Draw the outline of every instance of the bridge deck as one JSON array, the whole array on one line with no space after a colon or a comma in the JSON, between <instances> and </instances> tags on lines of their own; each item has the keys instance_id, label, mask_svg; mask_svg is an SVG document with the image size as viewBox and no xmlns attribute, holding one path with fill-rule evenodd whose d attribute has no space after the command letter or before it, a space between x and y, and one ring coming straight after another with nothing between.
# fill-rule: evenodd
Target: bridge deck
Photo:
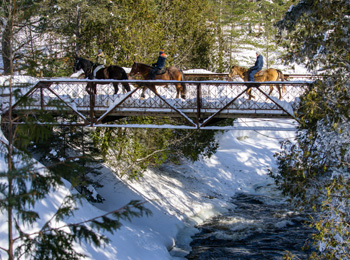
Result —
<instances>
[{"instance_id":1,"label":"bridge deck","mask_svg":"<svg viewBox=\"0 0 350 260\"><path fill-rule=\"evenodd\" d=\"M34 113L42 109L55 115L61 115L63 110L78 116L78 120L73 122L62 120L62 124L77 124L89 126L110 126L119 127L124 125L118 124L106 124L111 118L115 119L132 116L175 117L184 119L185 123L182 128L203 128L207 127L218 119L247 117L258 118L292 118L299 102L299 98L313 82L304 81L266 82L258 86L254 83L226 81L184 81L187 90L186 99L175 98L176 94L174 83L177 81L152 81L130 80L125 81L111 80L90 80L55 79L51 80L40 80L20 99L13 102L13 113ZM167 87L157 86L158 94L147 89L145 99L141 99L142 86L145 82L150 83L167 84ZM85 89L87 82L97 82L97 94L90 96ZM277 84L286 88L286 93L282 93L282 98L278 99L279 95L275 86L269 96L270 86ZM130 83L131 91L123 94L121 82ZM255 99L249 100L246 91L250 86ZM119 84L119 93L115 95L112 83Z\"/></svg>"}]
</instances>

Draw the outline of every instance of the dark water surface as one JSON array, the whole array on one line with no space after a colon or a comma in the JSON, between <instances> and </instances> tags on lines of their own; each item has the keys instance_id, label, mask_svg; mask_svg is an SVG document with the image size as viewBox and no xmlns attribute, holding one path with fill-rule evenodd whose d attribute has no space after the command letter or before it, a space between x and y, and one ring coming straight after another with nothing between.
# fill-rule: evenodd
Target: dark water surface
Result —
<instances>
[{"instance_id":1,"label":"dark water surface","mask_svg":"<svg viewBox=\"0 0 350 260\"><path fill-rule=\"evenodd\" d=\"M310 239L312 230L308 228L305 224L307 217L299 214L291 210L286 202L279 198L270 197L265 195L251 195L242 193L237 195L231 200L235 207L224 214L213 218L196 227L201 231L194 236L191 243L192 251L185 257L190 260L199 259L233 259L248 260L282 259L288 250L299 259L306 259L311 254L312 250L303 251L302 248L305 244L311 245Z\"/></svg>"}]
</instances>

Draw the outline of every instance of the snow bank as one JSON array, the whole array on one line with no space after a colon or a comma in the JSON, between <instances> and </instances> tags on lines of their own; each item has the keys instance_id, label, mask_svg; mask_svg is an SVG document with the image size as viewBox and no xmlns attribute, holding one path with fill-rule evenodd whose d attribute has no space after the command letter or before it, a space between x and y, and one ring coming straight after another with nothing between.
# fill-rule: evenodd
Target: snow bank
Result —
<instances>
[{"instance_id":1,"label":"snow bank","mask_svg":"<svg viewBox=\"0 0 350 260\"><path fill-rule=\"evenodd\" d=\"M180 165L164 165L157 169L149 169L139 181L125 181L115 177L109 169L105 168L100 182L105 186L98 192L107 200L102 204L95 205L102 210L107 211L120 206L132 199L147 200L149 208L153 211L153 217L135 219L131 223L125 223L125 228L132 226L132 229L141 230L146 237L151 236L151 241L142 238L128 241L128 245L119 246L115 258L109 259L182 259L189 251L190 236L196 232L194 225L200 223L208 218L225 211L232 196L237 192L245 192L254 193L255 187L271 184L272 180L267 175L267 169L276 167L273 154L279 150L279 142L284 138L292 138L295 134L291 132L256 131L249 130L245 131L229 131L218 136L220 147L217 153L209 159L204 159L194 163L184 162ZM250 126L283 127L287 124L293 126L293 120L250 120L239 121L240 124ZM138 247L137 254L128 255L130 247ZM150 243L154 239L158 240L157 246L150 250ZM118 238L112 242L117 245L124 241ZM173 251L168 255L164 253L173 247ZM119 235L125 231L118 231Z\"/></svg>"},{"instance_id":2,"label":"snow bank","mask_svg":"<svg viewBox=\"0 0 350 260\"><path fill-rule=\"evenodd\" d=\"M267 175L267 169L276 167L273 154L280 149L279 141L285 138L294 138L294 132L258 131L263 128L290 128L295 126L292 120L259 120L247 119L236 122L234 126L246 126L257 130L228 131L217 136L220 145L217 153L210 158L203 159L194 163L183 161L181 165L164 165L160 168L147 170L142 178L138 181L128 181L116 177L111 169L104 167L99 180L104 187L97 191L105 198L104 203L92 205L85 200L73 218L66 220L67 224L98 216L121 207L133 200L147 201L146 205L154 214L149 217L136 218L129 222L124 222L122 228L113 234L105 234L112 242L102 248L96 248L84 243L76 247L79 251L88 254L88 259L109 260L119 259L146 260L182 259L189 251L190 236L196 232L194 225L199 223L212 216L225 211L232 196L237 192L247 192L252 193L257 185L263 186L273 182ZM65 186L51 192L46 199L37 204L36 210L42 215L41 222L36 223L34 229L38 229L56 210L61 203L64 196L72 192L69 182L65 182ZM5 248L7 244L7 221L5 211L0 214L0 245ZM6 170L6 164L4 158L0 155L0 171ZM37 79L21 77L18 82L30 82L34 84ZM6 254L0 250L0 258L6 259ZM6 78L2 76L0 84L6 84ZM0 140L4 140L2 133L0 133Z\"/></svg>"},{"instance_id":3,"label":"snow bank","mask_svg":"<svg viewBox=\"0 0 350 260\"><path fill-rule=\"evenodd\" d=\"M263 186L273 181L267 176L267 169L276 167L273 155L279 148L279 141L283 138L293 138L294 132L259 132L251 131L228 131L217 136L220 146L216 154L209 159L204 159L194 163L184 162L180 165L165 165L156 169L149 169L139 181L126 181L115 176L111 170L105 167L99 181L105 186L97 191L106 199L102 204L91 205L86 200L73 217L65 222L76 222L96 216L123 206L131 200L138 200L147 201L146 205L154 214L149 217L136 218L129 222L124 222L122 228L114 234L106 234L112 242L103 248L96 248L86 244L77 245L78 250L89 255L88 259L123 259L143 260L148 259L156 260L173 259L182 259L189 251L190 236L196 232L194 225L216 214L225 211L230 199L237 191L252 193L257 185ZM50 193L45 201L40 202L36 208L44 217L42 221L50 217L60 204L64 196L72 191L69 183L65 182L66 186ZM286 120L272 120L264 121L251 119L239 122L240 124L254 126L263 125L268 127L287 124ZM0 217L0 244L6 246L6 217L3 213ZM0 163L1 171L6 167L6 163ZM1 251L1 256L6 259L5 253ZM37 228L43 223L37 223ZM172 252L168 251L173 248Z\"/></svg>"}]
</instances>

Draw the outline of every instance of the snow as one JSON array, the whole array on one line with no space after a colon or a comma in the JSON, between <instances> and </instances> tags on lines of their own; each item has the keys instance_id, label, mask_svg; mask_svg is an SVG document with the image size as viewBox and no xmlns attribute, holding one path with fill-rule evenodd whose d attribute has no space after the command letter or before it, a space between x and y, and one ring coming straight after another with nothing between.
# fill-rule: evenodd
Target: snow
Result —
<instances>
[{"instance_id":1,"label":"snow","mask_svg":"<svg viewBox=\"0 0 350 260\"><path fill-rule=\"evenodd\" d=\"M65 223L75 223L101 215L112 210L120 208L132 200L146 201L145 205L152 211L153 215L139 218L133 218L131 222L122 221L123 226L113 234L105 233L111 242L100 249L83 242L75 247L79 252L83 252L89 256L85 259L112 260L149 260L183 259L190 250L191 235L197 232L196 225L211 217L226 211L231 198L238 192L254 193L257 186L264 186L273 184L273 180L267 175L269 168L273 172L277 172L277 167L274 154L280 150L279 142L285 139L293 140L295 136L295 121L283 119L258 120L250 119L240 119L234 126L236 130L228 130L216 136L220 146L215 154L210 158L203 158L199 161L192 163L184 160L180 165L167 164L155 169L148 169L138 181L132 181L117 177L111 168L104 166L99 179L103 187L96 191L106 200L102 203L94 204L84 201L72 218L64 220ZM65 185L49 193L46 199L38 202L35 210L39 212L41 219L32 229L37 230L57 209L65 196L75 191L68 182L64 181ZM0 215L0 246L7 248L7 222L6 215L3 211ZM0 154L0 171L6 171L6 163L3 154ZM0 250L0 259L7 259L5 252ZM0 145L6 140L0 131ZM277 131L278 128L283 129L289 128L289 131ZM38 162L38 169L43 167Z\"/></svg>"},{"instance_id":2,"label":"snow","mask_svg":"<svg viewBox=\"0 0 350 260\"><path fill-rule=\"evenodd\" d=\"M190 236L196 232L194 225L200 223L206 219L226 210L230 198L237 192L253 193L256 186L271 184L273 180L267 176L267 169L277 170L273 154L280 150L279 141L285 138L293 139L295 132L285 131L241 131L227 131L217 136L220 146L216 154L209 159L205 158L193 163L185 161L179 165L168 164L156 169L148 169L139 181L129 181L116 177L111 169L104 167L100 179L103 188L97 190L105 199L104 203L92 205L86 200L73 217L64 221L71 223L94 217L119 208L132 200L146 201L146 205L154 214L148 217L135 218L130 222L123 222L122 228L113 234L106 234L112 242L101 249L83 243L75 248L87 254L89 259L131 259L135 260L140 259L182 259L189 251ZM42 216L42 222L36 223L35 229L53 214L60 204L65 195L75 191L71 189L69 182L65 182L65 186L51 192L45 201L40 201L36 208ZM248 119L238 122L242 125L253 127L281 127L294 125L293 120L258 120ZM3 247L6 243L6 218L4 213L0 218L0 243ZM1 155L0 171L6 170L6 163ZM6 260L6 255L1 251L2 258Z\"/></svg>"},{"instance_id":3,"label":"snow","mask_svg":"<svg viewBox=\"0 0 350 260\"><path fill-rule=\"evenodd\" d=\"M214 73L208 70L202 69L190 69L188 70L187 70L182 71L186 74L212 74Z\"/></svg>"}]
</instances>

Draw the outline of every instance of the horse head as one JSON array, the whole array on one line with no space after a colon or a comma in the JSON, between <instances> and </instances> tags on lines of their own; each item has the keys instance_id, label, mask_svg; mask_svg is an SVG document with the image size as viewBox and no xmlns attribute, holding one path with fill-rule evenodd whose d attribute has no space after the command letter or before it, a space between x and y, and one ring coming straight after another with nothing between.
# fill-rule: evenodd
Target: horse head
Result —
<instances>
[{"instance_id":1,"label":"horse head","mask_svg":"<svg viewBox=\"0 0 350 260\"><path fill-rule=\"evenodd\" d=\"M81 69L82 67L80 62L80 58L76 57L75 60L73 68L73 72L75 73Z\"/></svg>"},{"instance_id":2,"label":"horse head","mask_svg":"<svg viewBox=\"0 0 350 260\"><path fill-rule=\"evenodd\" d=\"M148 75L151 68L151 66L146 64L134 62L134 63L129 74L130 77L132 77L139 74L142 75L143 78L146 79L148 78Z\"/></svg>"},{"instance_id":3,"label":"horse head","mask_svg":"<svg viewBox=\"0 0 350 260\"><path fill-rule=\"evenodd\" d=\"M229 77L232 81L234 77L235 76L239 75L236 69L236 67L237 66L233 65L230 70L229 73Z\"/></svg>"},{"instance_id":4,"label":"horse head","mask_svg":"<svg viewBox=\"0 0 350 260\"><path fill-rule=\"evenodd\" d=\"M92 72L94 67L94 63L90 61L83 58L77 57L76 56L74 64L73 71L76 72L82 69L83 70L86 77L88 77Z\"/></svg>"},{"instance_id":5,"label":"horse head","mask_svg":"<svg viewBox=\"0 0 350 260\"><path fill-rule=\"evenodd\" d=\"M244 72L245 72L248 70L244 68L236 65L233 65L230 70L229 75L232 81L234 78L234 76L238 76L242 78L243 80L244 78Z\"/></svg>"},{"instance_id":6,"label":"horse head","mask_svg":"<svg viewBox=\"0 0 350 260\"><path fill-rule=\"evenodd\" d=\"M138 68L138 63L134 62L131 69L130 74L129 72L129 77L133 77L133 76L138 74L139 72L137 66Z\"/></svg>"}]
</instances>

